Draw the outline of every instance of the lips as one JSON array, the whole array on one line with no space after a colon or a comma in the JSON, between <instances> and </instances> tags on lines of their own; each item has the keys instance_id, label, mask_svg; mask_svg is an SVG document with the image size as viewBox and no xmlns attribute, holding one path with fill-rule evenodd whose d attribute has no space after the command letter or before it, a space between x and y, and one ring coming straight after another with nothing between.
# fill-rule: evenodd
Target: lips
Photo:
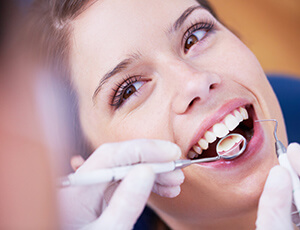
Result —
<instances>
[{"instance_id":1,"label":"lips","mask_svg":"<svg viewBox=\"0 0 300 230\"><path fill-rule=\"evenodd\" d=\"M215 156L217 155L216 150L216 146L219 140L230 133L238 133L244 136L248 143L251 139L253 134L253 119L254 113L253 106L249 105L243 105L245 106L240 106L232 110L228 113L223 115L223 118L219 121L211 126L203 132L202 130L203 135L199 138L197 142L193 144L193 145L189 151L187 157L190 159L197 159ZM232 139L227 141L227 146L224 146L225 150L235 145L236 140Z\"/></svg>"}]
</instances>

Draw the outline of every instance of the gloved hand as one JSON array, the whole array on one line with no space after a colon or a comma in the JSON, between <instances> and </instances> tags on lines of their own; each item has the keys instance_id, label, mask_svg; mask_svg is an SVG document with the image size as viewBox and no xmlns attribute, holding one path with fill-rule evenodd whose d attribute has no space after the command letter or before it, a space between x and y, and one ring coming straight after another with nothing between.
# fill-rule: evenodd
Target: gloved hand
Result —
<instances>
[{"instance_id":1,"label":"gloved hand","mask_svg":"<svg viewBox=\"0 0 300 230\"><path fill-rule=\"evenodd\" d=\"M291 212L292 202L292 184L290 176L287 170L280 166L276 166L272 168L267 179L264 189L259 202L258 213L256 224L257 230L265 230L269 229L276 230L291 230L295 228L293 228ZM288 157L291 164L299 176L300 174L300 144L293 143L288 146L287 151ZM300 223L299 215L293 215L293 219L295 223Z\"/></svg>"},{"instance_id":2,"label":"gloved hand","mask_svg":"<svg viewBox=\"0 0 300 230\"><path fill-rule=\"evenodd\" d=\"M177 170L167 173L155 175L151 168L136 165L121 182L108 183L89 186L81 186L64 188L59 191L59 196L61 207L62 225L62 229L131 229L140 215L144 208L151 190L162 196L169 197L176 197L180 192L180 185L184 179L184 175L181 170ZM102 168L129 165L141 162L167 162L179 159L181 152L178 146L170 142L158 140L134 140L125 142L105 144L99 147L78 169L75 173L81 173L96 170Z\"/></svg>"}]
</instances>

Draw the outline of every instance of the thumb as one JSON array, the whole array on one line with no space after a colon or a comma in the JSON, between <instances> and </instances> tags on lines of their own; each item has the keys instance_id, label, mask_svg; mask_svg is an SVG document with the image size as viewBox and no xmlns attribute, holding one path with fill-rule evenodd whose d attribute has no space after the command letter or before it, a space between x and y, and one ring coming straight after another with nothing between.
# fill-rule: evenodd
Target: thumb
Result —
<instances>
[{"instance_id":1,"label":"thumb","mask_svg":"<svg viewBox=\"0 0 300 230\"><path fill-rule=\"evenodd\" d=\"M135 166L129 173L126 177L120 184L113 196L107 208L97 220L92 223L88 229L132 229L139 216L140 216L145 206L151 191L155 179L155 175L151 168L147 167Z\"/></svg>"},{"instance_id":2,"label":"thumb","mask_svg":"<svg viewBox=\"0 0 300 230\"><path fill-rule=\"evenodd\" d=\"M293 229L291 217L292 195L292 188L291 179L288 172L280 166L276 166L271 169L268 177L262 194L259 202L258 211L258 215L256 223L257 230L266 230L264 229L280 230L284 229L286 230Z\"/></svg>"}]
</instances>

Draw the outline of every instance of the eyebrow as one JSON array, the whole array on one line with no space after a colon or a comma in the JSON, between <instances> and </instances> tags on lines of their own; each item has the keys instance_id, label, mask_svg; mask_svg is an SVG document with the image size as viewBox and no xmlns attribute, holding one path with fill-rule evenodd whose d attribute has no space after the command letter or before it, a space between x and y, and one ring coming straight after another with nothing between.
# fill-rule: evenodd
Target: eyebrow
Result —
<instances>
[{"instance_id":1,"label":"eyebrow","mask_svg":"<svg viewBox=\"0 0 300 230\"><path fill-rule=\"evenodd\" d=\"M113 69L106 73L100 81L99 84L93 94L92 99L94 101L96 96L101 90L101 89L106 82L114 76L130 67L130 65L131 65L139 59L140 59L141 55L140 53L135 53L137 54L133 54L129 55L130 57L123 60L116 65ZM188 8L182 13L180 17L176 20L171 28L170 32L177 31L192 12L198 9L204 9L204 7L200 5L196 5Z\"/></svg>"},{"instance_id":2,"label":"eyebrow","mask_svg":"<svg viewBox=\"0 0 300 230\"><path fill-rule=\"evenodd\" d=\"M199 5L194 5L196 6L192 6L186 9L181 15L175 22L172 27L170 31L173 32L171 31L176 31L181 27L184 22L189 16L190 14L191 16L192 12L198 9L206 9L203 6Z\"/></svg>"},{"instance_id":3,"label":"eyebrow","mask_svg":"<svg viewBox=\"0 0 300 230\"><path fill-rule=\"evenodd\" d=\"M137 53L129 55L129 58L127 58L118 63L113 69L106 73L100 81L98 86L94 92L92 99L94 100L96 96L100 91L102 87L109 79L126 69L130 67L130 65L131 65L141 57L141 54Z\"/></svg>"}]
</instances>

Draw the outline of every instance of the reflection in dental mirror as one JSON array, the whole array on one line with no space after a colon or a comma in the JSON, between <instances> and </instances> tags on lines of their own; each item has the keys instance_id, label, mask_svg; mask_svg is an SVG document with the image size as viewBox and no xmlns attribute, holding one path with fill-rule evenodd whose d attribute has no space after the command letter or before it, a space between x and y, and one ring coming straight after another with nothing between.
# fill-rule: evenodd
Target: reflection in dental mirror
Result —
<instances>
[{"instance_id":1,"label":"reflection in dental mirror","mask_svg":"<svg viewBox=\"0 0 300 230\"><path fill-rule=\"evenodd\" d=\"M240 134L234 133L232 133L220 139L216 147L217 156L213 157L203 158L192 160L188 164L188 165L183 166L185 167L191 164L198 163L202 163L213 162L221 159L228 160L232 160L236 158L242 154L246 148L247 144L246 138Z\"/></svg>"},{"instance_id":2,"label":"reflection in dental mirror","mask_svg":"<svg viewBox=\"0 0 300 230\"><path fill-rule=\"evenodd\" d=\"M216 147L217 154L222 158L228 160L234 159L243 153L245 149L247 144L246 140L242 135L234 133L232 133L222 138L218 143Z\"/></svg>"}]
</instances>

